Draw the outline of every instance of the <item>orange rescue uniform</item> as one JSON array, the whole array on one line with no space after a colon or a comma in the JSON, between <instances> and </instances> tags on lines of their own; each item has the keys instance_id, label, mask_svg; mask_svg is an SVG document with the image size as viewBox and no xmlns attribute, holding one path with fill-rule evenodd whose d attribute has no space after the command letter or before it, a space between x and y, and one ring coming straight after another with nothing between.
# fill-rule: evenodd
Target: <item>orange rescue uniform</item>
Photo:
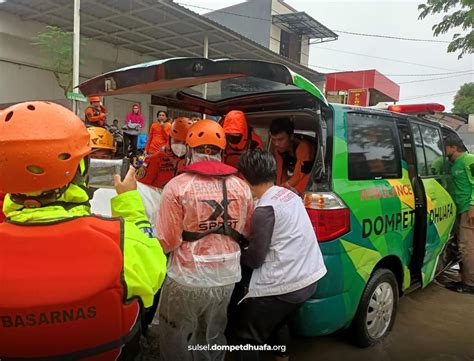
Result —
<instances>
[{"instance_id":1,"label":"orange rescue uniform","mask_svg":"<svg viewBox=\"0 0 474 361\"><path fill-rule=\"evenodd\" d=\"M107 111L105 107L101 105L98 110L96 107L90 106L86 108L85 112L86 124L88 124L98 126L104 126L106 123L106 115Z\"/></svg>"},{"instance_id":2,"label":"orange rescue uniform","mask_svg":"<svg viewBox=\"0 0 474 361\"><path fill-rule=\"evenodd\" d=\"M163 188L171 179L175 177L184 165L184 159L179 158L167 147L163 146L161 150L146 158L137 173L137 180L144 184L159 188Z\"/></svg>"},{"instance_id":3,"label":"orange rescue uniform","mask_svg":"<svg viewBox=\"0 0 474 361\"><path fill-rule=\"evenodd\" d=\"M169 137L170 133L171 124L169 122L162 125L159 123L153 123L150 130L145 148L145 152L149 154L153 154L159 152L163 146L168 144Z\"/></svg>"},{"instance_id":4,"label":"orange rescue uniform","mask_svg":"<svg viewBox=\"0 0 474 361\"><path fill-rule=\"evenodd\" d=\"M315 156L315 150L312 144L308 140L295 138L294 151L295 156L293 156L288 153L281 154L275 150L273 153L275 157L277 165L277 179L276 184L283 186L287 185L296 189L300 194L303 193L309 179Z\"/></svg>"}]
</instances>

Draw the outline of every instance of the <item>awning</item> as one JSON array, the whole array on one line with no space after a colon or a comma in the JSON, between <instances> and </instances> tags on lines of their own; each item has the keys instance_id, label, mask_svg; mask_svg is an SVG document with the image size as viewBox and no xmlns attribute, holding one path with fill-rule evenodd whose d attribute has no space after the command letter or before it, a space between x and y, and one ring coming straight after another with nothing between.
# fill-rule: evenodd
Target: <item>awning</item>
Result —
<instances>
[{"instance_id":1,"label":"awning","mask_svg":"<svg viewBox=\"0 0 474 361\"><path fill-rule=\"evenodd\" d=\"M323 42L337 40L338 35L304 12L293 13L273 15L273 24L274 24L287 31L300 35L304 35L311 39L318 39L318 42Z\"/></svg>"},{"instance_id":2,"label":"awning","mask_svg":"<svg viewBox=\"0 0 474 361\"><path fill-rule=\"evenodd\" d=\"M282 63L321 87L324 82L324 75L282 56L243 36L211 20L181 6L170 0L81 0L81 35L135 51L157 59L176 57L204 56L204 38L208 38L208 57L212 59L224 58L261 60ZM73 0L8 0L0 4L0 11L14 14L25 20L35 21L73 31Z\"/></svg>"}]
</instances>

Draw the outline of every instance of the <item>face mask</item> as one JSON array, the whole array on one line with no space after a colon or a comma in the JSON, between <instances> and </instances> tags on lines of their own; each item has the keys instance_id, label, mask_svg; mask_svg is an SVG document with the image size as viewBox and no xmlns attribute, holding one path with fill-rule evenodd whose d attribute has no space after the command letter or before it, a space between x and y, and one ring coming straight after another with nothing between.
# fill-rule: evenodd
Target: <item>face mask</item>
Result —
<instances>
[{"instance_id":1,"label":"face mask","mask_svg":"<svg viewBox=\"0 0 474 361\"><path fill-rule=\"evenodd\" d=\"M171 144L171 149L172 151L176 156L181 158L182 157L186 154L186 145L184 144Z\"/></svg>"}]
</instances>

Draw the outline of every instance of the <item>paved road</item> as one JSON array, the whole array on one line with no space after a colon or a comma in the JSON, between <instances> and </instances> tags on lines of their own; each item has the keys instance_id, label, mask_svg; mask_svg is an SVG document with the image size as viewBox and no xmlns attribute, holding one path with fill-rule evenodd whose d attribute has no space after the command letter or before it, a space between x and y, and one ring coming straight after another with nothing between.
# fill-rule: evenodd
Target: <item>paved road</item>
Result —
<instances>
[{"instance_id":1,"label":"paved road","mask_svg":"<svg viewBox=\"0 0 474 361\"><path fill-rule=\"evenodd\" d=\"M343 333L324 337L307 338L295 337L290 352L292 361L424 361L474 361L474 295L463 295L447 290L438 283L433 283L425 289L416 291L404 297L400 300L398 315L392 334L382 343L369 349L361 349L352 345L348 336ZM156 350L147 353L146 361L158 360ZM152 329L150 340L153 345L156 341ZM264 355L263 361L274 360L270 355ZM233 360L232 355L228 355L227 360Z\"/></svg>"},{"instance_id":2,"label":"paved road","mask_svg":"<svg viewBox=\"0 0 474 361\"><path fill-rule=\"evenodd\" d=\"M296 338L292 347L292 361L359 361L474 361L474 295L461 295L448 290L435 282L423 290L418 290L400 300L399 309L395 325L391 335L384 342L369 349L360 349L351 345L346 335L337 335L315 338Z\"/></svg>"}]
</instances>

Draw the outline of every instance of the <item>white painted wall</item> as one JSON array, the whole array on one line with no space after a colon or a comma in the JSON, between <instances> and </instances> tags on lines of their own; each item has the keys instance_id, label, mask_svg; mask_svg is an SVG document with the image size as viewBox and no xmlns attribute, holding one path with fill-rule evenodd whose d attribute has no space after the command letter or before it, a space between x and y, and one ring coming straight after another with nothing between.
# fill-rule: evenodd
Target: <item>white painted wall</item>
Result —
<instances>
[{"instance_id":1,"label":"white painted wall","mask_svg":"<svg viewBox=\"0 0 474 361\"><path fill-rule=\"evenodd\" d=\"M0 103L10 103L28 100L52 99L64 99L63 91L57 84L53 74L44 67L44 61L38 49L31 44L32 38L45 29L45 25L34 21L24 21L18 17L0 11L0 85ZM81 81L110 70L133 64L149 61L155 59L126 49L117 47L100 41L90 40L84 48L82 54L84 61L80 69L80 75ZM115 106L117 100L122 100L128 104L135 102L140 103L145 120L148 124L150 119L150 95L130 95L129 96L111 97L104 98L104 104L108 110L108 120L112 121L116 116L122 123L126 114L123 106ZM81 112L85 109L88 103L81 103ZM147 124L145 129L149 129Z\"/></svg>"},{"instance_id":2,"label":"white painted wall","mask_svg":"<svg viewBox=\"0 0 474 361\"><path fill-rule=\"evenodd\" d=\"M301 56L300 63L305 66L308 66L309 60L310 45L309 44L309 38L305 36L302 36L301 47Z\"/></svg>"}]
</instances>

